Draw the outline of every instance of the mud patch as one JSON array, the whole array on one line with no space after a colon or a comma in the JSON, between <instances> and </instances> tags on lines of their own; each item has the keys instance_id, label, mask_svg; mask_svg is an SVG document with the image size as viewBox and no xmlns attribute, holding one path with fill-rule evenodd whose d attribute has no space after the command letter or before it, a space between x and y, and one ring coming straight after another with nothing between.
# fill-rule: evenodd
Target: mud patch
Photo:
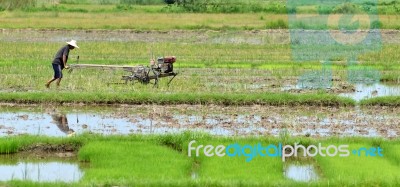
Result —
<instances>
[{"instance_id":1,"label":"mud patch","mask_svg":"<svg viewBox=\"0 0 400 187\"><path fill-rule=\"evenodd\" d=\"M76 158L79 147L77 145L67 144L56 145L52 144L45 144L42 143L38 144L34 144L29 146L22 149L16 154L18 158L31 159L35 159L54 158L72 158L70 159Z\"/></svg>"}]
</instances>

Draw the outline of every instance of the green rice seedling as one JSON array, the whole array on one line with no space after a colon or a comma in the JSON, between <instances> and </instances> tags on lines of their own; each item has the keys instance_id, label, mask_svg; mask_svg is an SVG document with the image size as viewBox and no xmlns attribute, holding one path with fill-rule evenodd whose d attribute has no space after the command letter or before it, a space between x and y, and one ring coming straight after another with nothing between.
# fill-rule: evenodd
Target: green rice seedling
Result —
<instances>
[{"instance_id":1,"label":"green rice seedling","mask_svg":"<svg viewBox=\"0 0 400 187\"><path fill-rule=\"evenodd\" d=\"M398 183L399 179L397 174L399 170L399 166L397 166L390 162L387 158L378 156L374 157L370 156L364 156L365 152L361 152L361 156L354 155L351 153L349 157L336 157L332 158L326 157L318 157L317 161L323 172L324 177L330 182L340 184L346 184L350 183L355 184L362 184L368 181L368 183L377 185L390 184L394 184ZM371 145L366 143L350 143L344 142L341 144L349 144L350 150L357 149L361 147L371 147Z\"/></svg>"},{"instance_id":2,"label":"green rice seedling","mask_svg":"<svg viewBox=\"0 0 400 187\"><path fill-rule=\"evenodd\" d=\"M115 181L112 183L117 183L121 181L137 182L142 183L145 181L149 183L161 183L163 182L185 180L189 177L189 173L191 166L190 159L176 151L165 147L143 142L119 141L98 141L96 142L91 142L84 146L79 152L79 158L83 161L89 162L93 168L86 171L83 181L97 181L100 183Z\"/></svg>"},{"instance_id":3,"label":"green rice seedling","mask_svg":"<svg viewBox=\"0 0 400 187\"><path fill-rule=\"evenodd\" d=\"M267 137L220 137L199 133L184 132L180 134L154 135L106 136L101 136L93 134L86 134L65 138L30 136L19 136L0 139L1 148L13 144L16 152L25 150L32 145L48 145L54 147L58 145L77 145L78 157L82 162L86 162L91 166L82 168L85 174L82 180L77 183L70 184L62 183L35 183L27 181L15 181L3 182L3 184L13 186L49 186L53 185L62 186L76 185L80 186L93 185L169 185L177 186L198 185L209 185L228 186L244 184L254 186L274 185L321 186L329 184L334 186L343 185L366 185L372 183L376 185L397 185L399 181L397 174L400 166L397 151L396 153L398 140L373 139L352 137L344 138L314 138L290 137L286 140L288 144L299 143L306 146L317 143L338 145L347 143L352 150L364 147L381 146L384 150L384 157L361 157L354 155L347 157L315 157L314 163L320 174L319 179L310 183L298 182L285 178L283 174L283 163L280 157L264 157L256 156L250 162L246 162L247 157L243 155L235 157L208 157L202 154L195 158L196 150L192 150L192 157L188 156L188 144L193 140L197 140L193 146L206 145L227 145L237 143L241 145L253 145L260 143L264 146L270 144L277 144L282 142L279 138Z\"/></svg>"}]
</instances>

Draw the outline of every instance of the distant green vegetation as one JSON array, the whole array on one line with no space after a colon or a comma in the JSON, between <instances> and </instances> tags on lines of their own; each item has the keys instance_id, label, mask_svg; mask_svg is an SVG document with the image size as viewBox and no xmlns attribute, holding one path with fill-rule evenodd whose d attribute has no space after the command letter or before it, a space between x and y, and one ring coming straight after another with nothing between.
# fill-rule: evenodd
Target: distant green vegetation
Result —
<instances>
[{"instance_id":1,"label":"distant green vegetation","mask_svg":"<svg viewBox=\"0 0 400 187\"><path fill-rule=\"evenodd\" d=\"M142 5L160 5L164 4L164 0L59 0L61 4L95 4L106 5L113 4L111 5L119 4L123 4ZM45 0L36 0L39 1L47 1Z\"/></svg>"},{"instance_id":2,"label":"distant green vegetation","mask_svg":"<svg viewBox=\"0 0 400 187\"><path fill-rule=\"evenodd\" d=\"M64 8L68 5L99 5L97 11L101 12L105 10L101 7L104 5L111 5L115 7L114 11L128 10L135 11L137 6L148 5L154 5L158 6L155 12L178 12L215 13L272 13L276 14L299 13L319 13L323 14L338 13L361 13L363 12L375 14L379 11L379 14L396 14L400 13L400 0L383 0L376 4L377 1L371 0L360 2L356 4L344 3L340 6L328 4L316 7L312 6L304 6L300 8L294 8L289 5L287 8L287 2L283 0L268 0L264 1L250 0L204 0L200 1L194 0L81 0L2 0L0 3L1 10L10 10L19 9L31 11L77 11L81 9ZM84 8L80 10L91 11Z\"/></svg>"},{"instance_id":3,"label":"distant green vegetation","mask_svg":"<svg viewBox=\"0 0 400 187\"><path fill-rule=\"evenodd\" d=\"M25 9L29 8L34 7L36 6L37 0L0 0L0 10L10 10L21 9Z\"/></svg>"},{"instance_id":4,"label":"distant green vegetation","mask_svg":"<svg viewBox=\"0 0 400 187\"><path fill-rule=\"evenodd\" d=\"M17 136L0 138L0 152L3 154L19 152L29 147L36 147L42 145L50 145L56 149L58 145L68 145L74 149L78 156L78 160L90 167L82 167L85 176L78 182L70 184L60 183L38 183L26 181L1 182L8 186L157 186L274 186L344 186L348 185L363 186L373 185L378 186L400 186L400 179L398 173L400 169L399 139L387 140L376 138L340 138L336 137L319 139L303 137L288 137L284 136L276 137L261 136L257 137L217 137L206 134L185 132L180 134L154 135L104 136L86 134L65 138L55 138L35 136ZM352 149L357 149L363 147L382 147L384 157L372 157L351 155L347 157L318 157L284 162L278 157L256 157L250 162L245 161L245 156L235 157L205 157L203 153L198 157L188 157L188 143L192 140L196 140L196 145L227 145L235 143L253 145L260 143L264 146L281 143L291 145L298 143L305 146L322 144L322 146L347 144ZM312 164L320 178L316 181L308 182L297 182L284 177L284 165L291 164Z\"/></svg>"},{"instance_id":5,"label":"distant green vegetation","mask_svg":"<svg viewBox=\"0 0 400 187\"><path fill-rule=\"evenodd\" d=\"M173 30L214 30L218 31L243 30L289 29L288 14L260 13L243 13L239 14L223 13L171 13L163 10L159 5L137 6L128 7L124 6L102 5L67 5L63 4L58 6L48 6L26 9L22 11L3 11L0 15L2 22L1 28L11 28L22 29L26 28L45 29L105 29L109 30L124 29L129 29L142 31L155 30L160 30L164 31ZM360 26L361 29L377 28L384 29L400 29L400 20L397 15L379 15L379 21L375 21L368 26L364 21ZM319 21L306 23L299 21L290 25L290 28L309 29L339 29L335 26Z\"/></svg>"}]
</instances>

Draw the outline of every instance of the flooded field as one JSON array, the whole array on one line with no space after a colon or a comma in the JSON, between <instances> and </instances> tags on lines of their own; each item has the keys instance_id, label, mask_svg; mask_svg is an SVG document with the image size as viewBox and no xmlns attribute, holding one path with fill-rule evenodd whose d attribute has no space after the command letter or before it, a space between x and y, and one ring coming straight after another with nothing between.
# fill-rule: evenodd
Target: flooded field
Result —
<instances>
[{"instance_id":1,"label":"flooded field","mask_svg":"<svg viewBox=\"0 0 400 187\"><path fill-rule=\"evenodd\" d=\"M363 99L368 99L373 97L390 96L400 96L400 85L396 84L387 85L383 84L372 84L368 85L364 84L358 84L354 86L356 87L355 88L354 92L350 93L343 93L339 95L343 96L348 97L353 99L357 101L359 101Z\"/></svg>"},{"instance_id":2,"label":"flooded field","mask_svg":"<svg viewBox=\"0 0 400 187\"><path fill-rule=\"evenodd\" d=\"M0 181L20 180L24 181L45 182L66 182L64 183L78 182L83 177L84 173L83 168L86 167L84 163L78 162L75 151L74 151L68 146L52 146L53 149L59 149L57 150L51 150L51 145L42 145L38 144L26 148L21 152L13 154L0 154Z\"/></svg>"},{"instance_id":3,"label":"flooded field","mask_svg":"<svg viewBox=\"0 0 400 187\"><path fill-rule=\"evenodd\" d=\"M103 107L77 107L51 108L30 106L26 107L6 106L0 107L0 136L25 134L55 136L67 136L84 133L95 133L107 135L118 134L156 134L175 133L190 130L207 132L211 134L224 136L237 135L243 136L254 135L267 135L278 136L285 129L293 136L310 136L314 137L335 136L355 136L376 137L397 138L400 134L400 108L375 107L369 108L303 107L242 106L236 107L189 105L163 106L149 105Z\"/></svg>"},{"instance_id":4,"label":"flooded field","mask_svg":"<svg viewBox=\"0 0 400 187\"><path fill-rule=\"evenodd\" d=\"M336 82L333 82L333 86L325 88L328 93L338 94L337 95L350 98L358 102L364 99L368 99L376 97L391 96L400 96L400 85L392 83L385 83L363 84L352 84ZM306 93L315 91L317 89L307 88L303 88L298 85L285 85L280 89L285 92L298 93Z\"/></svg>"},{"instance_id":5,"label":"flooded field","mask_svg":"<svg viewBox=\"0 0 400 187\"><path fill-rule=\"evenodd\" d=\"M54 162L20 162L12 164L4 164L0 163L0 181L21 180L33 181L38 182L77 182L83 176L83 172L79 168L78 164L65 163L61 162L57 162L53 161Z\"/></svg>"}]
</instances>

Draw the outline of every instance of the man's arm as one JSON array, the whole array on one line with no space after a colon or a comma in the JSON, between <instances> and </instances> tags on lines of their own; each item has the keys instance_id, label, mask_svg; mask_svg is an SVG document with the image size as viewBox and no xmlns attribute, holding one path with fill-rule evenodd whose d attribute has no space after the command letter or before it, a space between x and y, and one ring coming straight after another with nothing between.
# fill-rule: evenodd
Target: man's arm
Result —
<instances>
[{"instance_id":1,"label":"man's arm","mask_svg":"<svg viewBox=\"0 0 400 187\"><path fill-rule=\"evenodd\" d=\"M70 68L67 66L67 59L66 55L63 55L62 59L64 66L65 70L66 69Z\"/></svg>"}]
</instances>

